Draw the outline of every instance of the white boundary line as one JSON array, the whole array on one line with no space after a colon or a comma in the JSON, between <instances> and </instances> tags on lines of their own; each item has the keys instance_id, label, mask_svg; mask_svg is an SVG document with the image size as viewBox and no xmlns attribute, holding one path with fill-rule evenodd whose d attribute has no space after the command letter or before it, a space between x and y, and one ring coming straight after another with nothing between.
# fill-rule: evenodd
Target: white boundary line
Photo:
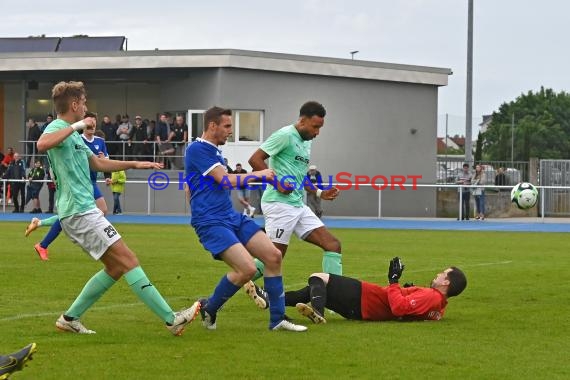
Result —
<instances>
[{"instance_id":1,"label":"white boundary line","mask_svg":"<svg viewBox=\"0 0 570 380\"><path fill-rule=\"evenodd\" d=\"M62 311L56 312L46 312L19 314L12 316L0 318L0 322L12 321L17 320L50 316L54 316L57 317L62 314ZM138 302L134 303L125 303L115 304L103 306L95 306L90 308L89 310L108 310L115 309L126 308L144 305L142 302ZM189 297L169 297L169 300L179 300L186 299ZM196 295L196 299L200 298Z\"/></svg>"},{"instance_id":2,"label":"white boundary line","mask_svg":"<svg viewBox=\"0 0 570 380\"><path fill-rule=\"evenodd\" d=\"M62 312L44 312L20 314L7 317L0 318L0 322L5 322L24 319L52 316L58 317ZM129 303L127 304L123 303L97 307L97 306L90 308L90 310L107 310L125 308L133 307L142 305L141 301L136 303ZM502 265L506 265L512 263L512 259L507 261L503 261L462 265L461 268L479 267L483 266ZM434 276L437 271L444 269L442 268L434 269L426 269L406 271L406 273L411 273L434 272ZM306 283L295 283L293 284L289 284L284 288L289 289L295 289L306 285ZM188 295L183 297L169 297L169 300L178 300L189 299ZM360 278L379 278L379 274L362 276ZM240 294L239 290L236 294ZM197 300L198 296L195 297Z\"/></svg>"}]
</instances>

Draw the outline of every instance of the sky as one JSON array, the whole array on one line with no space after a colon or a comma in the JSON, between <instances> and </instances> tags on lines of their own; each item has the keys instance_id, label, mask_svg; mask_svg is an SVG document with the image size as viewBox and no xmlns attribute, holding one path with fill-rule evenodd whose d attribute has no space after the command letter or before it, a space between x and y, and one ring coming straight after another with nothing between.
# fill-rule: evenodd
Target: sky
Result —
<instances>
[{"instance_id":1,"label":"sky","mask_svg":"<svg viewBox=\"0 0 570 380\"><path fill-rule=\"evenodd\" d=\"M351 58L350 52L357 50L354 58L360 60L449 68L453 71L448 86L439 88L438 119L438 136L445 136L445 115L449 114L448 135L464 134L466 107L467 12L469 0L289 0L285 1L257 0L159 0L120 1L100 0L91 2L30 0L15 2L0 0L0 37L24 37L44 34L50 37L62 37L80 34L92 36L125 36L128 40L128 50L207 49L227 48L342 58ZM473 119L473 134L477 134L482 115L491 114L503 103L515 100L519 95L545 87L567 92L570 87L570 53L567 27L570 3L562 0L474 0Z\"/></svg>"}]
</instances>

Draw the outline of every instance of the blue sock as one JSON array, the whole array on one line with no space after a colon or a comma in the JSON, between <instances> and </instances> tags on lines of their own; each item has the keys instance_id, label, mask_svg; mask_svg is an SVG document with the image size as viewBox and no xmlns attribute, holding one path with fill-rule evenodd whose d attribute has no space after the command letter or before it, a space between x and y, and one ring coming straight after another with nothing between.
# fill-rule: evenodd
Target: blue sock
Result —
<instances>
[{"instance_id":1,"label":"blue sock","mask_svg":"<svg viewBox=\"0 0 570 380\"><path fill-rule=\"evenodd\" d=\"M45 249L47 249L50 244L56 239L61 232L62 230L61 224L59 220L57 220L50 228L50 229L44 238L40 243L40 246Z\"/></svg>"},{"instance_id":2,"label":"blue sock","mask_svg":"<svg viewBox=\"0 0 570 380\"><path fill-rule=\"evenodd\" d=\"M285 297L284 292L283 281L282 276L276 276L272 277L264 277L264 288L268 295L269 300L270 322L270 328L272 328L284 319L285 311Z\"/></svg>"},{"instance_id":3,"label":"blue sock","mask_svg":"<svg viewBox=\"0 0 570 380\"><path fill-rule=\"evenodd\" d=\"M231 298L241 287L233 284L229 280L225 274L216 287L213 294L208 298L206 309L210 315L215 315L225 302Z\"/></svg>"}]
</instances>

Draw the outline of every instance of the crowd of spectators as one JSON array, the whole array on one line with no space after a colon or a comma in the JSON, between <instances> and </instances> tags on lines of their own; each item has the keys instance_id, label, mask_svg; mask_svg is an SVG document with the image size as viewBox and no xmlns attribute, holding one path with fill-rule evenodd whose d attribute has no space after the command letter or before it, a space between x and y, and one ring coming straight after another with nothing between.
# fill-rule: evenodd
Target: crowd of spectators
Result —
<instances>
[{"instance_id":1,"label":"crowd of spectators","mask_svg":"<svg viewBox=\"0 0 570 380\"><path fill-rule=\"evenodd\" d=\"M104 115L98 128L104 135L110 157L119 160L160 160L169 168L174 165L177 169L181 169L182 158L185 145L188 141L188 128L183 114L172 115L166 112L160 114L158 122L136 115L133 123L128 114L116 115L113 121L109 115ZM27 131L25 147L26 167L31 168L33 160L38 153L35 144L49 123L54 119L51 113L43 123L38 124L32 117L27 120ZM46 169L50 166L44 159L43 165Z\"/></svg>"},{"instance_id":2,"label":"crowd of spectators","mask_svg":"<svg viewBox=\"0 0 570 380\"><path fill-rule=\"evenodd\" d=\"M104 115L99 128L104 134L110 157L114 159L125 160L158 160L163 162L167 168L181 169L183 151L188 140L188 128L183 115L177 115L173 118L169 113L161 113L158 122L136 115L133 123L128 115L117 115L113 123L109 115Z\"/></svg>"},{"instance_id":3,"label":"crowd of spectators","mask_svg":"<svg viewBox=\"0 0 570 380\"><path fill-rule=\"evenodd\" d=\"M112 159L125 160L145 160L160 161L164 163L166 168L183 169L183 156L185 147L188 140L188 128L183 114L172 115L166 112L160 114L158 122L136 115L133 124L128 114L116 115L114 122L109 115L104 115L98 128L98 134L105 139L109 155ZM30 213L39 213L43 212L40 205L39 194L47 180L47 188L49 192L49 204L46 212L53 213L55 186L50 177L49 162L46 155L37 152L36 143L48 124L55 118L50 113L44 122L38 122L33 118L28 118L26 122L26 141L22 146L24 154L17 153L14 148L8 147L5 153L0 152L0 178L7 180L0 182L0 202L14 205L14 213L21 213L29 202L34 201ZM2 189L5 182L7 189Z\"/></svg>"}]
</instances>

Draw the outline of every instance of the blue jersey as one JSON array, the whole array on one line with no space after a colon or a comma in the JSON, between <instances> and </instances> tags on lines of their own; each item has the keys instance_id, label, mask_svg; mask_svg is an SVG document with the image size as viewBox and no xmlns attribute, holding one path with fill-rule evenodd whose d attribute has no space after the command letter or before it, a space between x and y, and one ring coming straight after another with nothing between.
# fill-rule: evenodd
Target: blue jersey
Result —
<instances>
[{"instance_id":1,"label":"blue jersey","mask_svg":"<svg viewBox=\"0 0 570 380\"><path fill-rule=\"evenodd\" d=\"M234 211L230 196L230 189L229 182L220 184L215 183L214 178L207 175L218 166L225 168L224 160L221 151L213 144L205 140L198 138L187 147L185 154L185 179L190 189L191 194L190 201L192 216L192 225L219 223L227 219Z\"/></svg>"},{"instance_id":2,"label":"blue jersey","mask_svg":"<svg viewBox=\"0 0 570 380\"><path fill-rule=\"evenodd\" d=\"M93 136L93 138L90 142L86 137L86 136L82 134L83 139L85 143L90 149L94 154L98 156L102 152L106 158L108 154L105 142L105 140L97 136ZM90 171L90 177L92 182L96 182L97 178L97 171Z\"/></svg>"}]
</instances>

